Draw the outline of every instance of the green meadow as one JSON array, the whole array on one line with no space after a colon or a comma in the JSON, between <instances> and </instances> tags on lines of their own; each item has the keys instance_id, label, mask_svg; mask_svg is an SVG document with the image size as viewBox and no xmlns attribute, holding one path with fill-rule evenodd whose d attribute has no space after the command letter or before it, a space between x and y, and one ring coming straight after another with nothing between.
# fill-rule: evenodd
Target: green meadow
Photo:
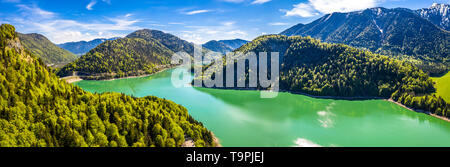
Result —
<instances>
[{"instance_id":1,"label":"green meadow","mask_svg":"<svg viewBox=\"0 0 450 167\"><path fill-rule=\"evenodd\" d=\"M437 88L437 92L436 94L443 97L445 101L449 102L450 100L450 87L447 85L450 85L450 73L447 73L447 74L441 77L437 78L432 78L435 83L435 87Z\"/></svg>"}]
</instances>

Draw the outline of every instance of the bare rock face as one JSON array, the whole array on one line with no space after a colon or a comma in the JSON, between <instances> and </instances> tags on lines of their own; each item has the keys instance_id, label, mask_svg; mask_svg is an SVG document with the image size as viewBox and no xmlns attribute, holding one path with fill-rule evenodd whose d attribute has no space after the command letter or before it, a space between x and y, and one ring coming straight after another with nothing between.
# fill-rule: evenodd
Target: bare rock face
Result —
<instances>
[{"instance_id":1,"label":"bare rock face","mask_svg":"<svg viewBox=\"0 0 450 167\"><path fill-rule=\"evenodd\" d=\"M448 4L442 4L434 3L431 7L422 9L416 10L417 15L418 14L422 17L426 19L445 30L450 31L450 16L449 11L450 5Z\"/></svg>"}]
</instances>

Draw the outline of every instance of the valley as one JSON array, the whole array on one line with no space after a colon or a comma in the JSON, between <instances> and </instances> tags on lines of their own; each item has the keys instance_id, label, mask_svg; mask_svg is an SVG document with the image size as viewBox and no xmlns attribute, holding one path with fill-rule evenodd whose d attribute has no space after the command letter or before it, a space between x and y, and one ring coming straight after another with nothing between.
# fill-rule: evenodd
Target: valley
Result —
<instances>
[{"instance_id":1,"label":"valley","mask_svg":"<svg viewBox=\"0 0 450 167\"><path fill-rule=\"evenodd\" d=\"M450 58L449 5L433 3L430 7L417 9L374 7L355 10L322 11L310 1L291 6L293 10L280 9L275 12L285 14L276 19L246 19L245 23L234 21L221 21L211 25L212 19L201 20L203 26L197 26L189 19L166 18L164 26L146 17L134 17L140 13L125 13L116 17L88 15L95 18L90 24L70 20L71 17L81 17L84 13L63 17L55 13L16 4L20 15L0 20L0 147L249 147L450 147ZM191 18L221 15L226 11L176 9L176 14ZM53 19L49 22L25 24L20 17L31 18L25 11L38 14L43 20ZM84 10L92 12L97 1L93 1ZM97 7L113 5L108 1L98 1ZM273 91L277 96L267 98L261 94ZM262 5L273 1L254 1L251 5ZM174 60L181 52L183 63ZM309 12L302 8L317 7ZM293 14L302 19L288 18ZM75 25L75 29L60 30ZM274 26L284 30L274 32ZM32 32L41 28L47 31ZM106 19L104 24L96 21ZM85 29L83 34L76 29ZM151 19L160 17L152 14ZM238 31L239 26L247 27Z\"/></svg>"},{"instance_id":2,"label":"valley","mask_svg":"<svg viewBox=\"0 0 450 167\"><path fill-rule=\"evenodd\" d=\"M424 114L411 111L388 101L380 100L340 100L313 98L306 96L287 93L280 93L276 99L260 99L258 91L226 90L203 88L196 88L189 85L190 80L185 81L185 87L177 88L171 84L172 72L187 70L183 68L176 68L146 77L125 79L109 81L81 81L74 84L90 92L102 93L107 92L119 92L138 97L144 97L150 95L172 100L186 107L194 118L200 121L218 137L222 145L226 147L240 146L271 147L314 146L310 143L322 146L333 147L360 146L364 147L389 146L449 146L450 134L450 123ZM421 140L408 140L412 138Z\"/></svg>"}]
</instances>

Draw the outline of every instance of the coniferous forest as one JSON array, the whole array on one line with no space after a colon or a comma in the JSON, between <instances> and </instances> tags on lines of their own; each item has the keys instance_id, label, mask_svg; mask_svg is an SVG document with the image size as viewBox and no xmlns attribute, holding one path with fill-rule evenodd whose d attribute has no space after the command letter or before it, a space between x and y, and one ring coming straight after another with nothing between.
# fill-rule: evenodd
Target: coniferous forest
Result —
<instances>
[{"instance_id":1,"label":"coniferous forest","mask_svg":"<svg viewBox=\"0 0 450 167\"><path fill-rule=\"evenodd\" d=\"M65 146L78 147L123 147L128 146L147 147L172 147L181 146L185 141L187 136L195 141L196 146L213 146L213 139L211 133L200 123L193 119L185 108L170 101L154 97L137 98L117 93L93 94L84 91L80 88L67 83L56 76L51 69L45 66L42 60L33 55L23 48L14 27L3 23L0 28L1 45L0 60L0 88L1 92L0 101L0 147L16 146L35 147L61 147Z\"/></svg>"},{"instance_id":2,"label":"coniferous forest","mask_svg":"<svg viewBox=\"0 0 450 167\"><path fill-rule=\"evenodd\" d=\"M282 35L270 35L260 37L236 50L235 52L241 52L243 56L237 59L245 59L245 55L249 52L259 53L264 52L270 53L280 51L280 89L292 92L303 93L316 96L353 97L363 97L371 98L375 97L390 98L412 108L427 111L441 116L450 117L450 107L449 103L445 102L442 97L434 95L435 90L432 79L425 73L410 63L398 60L385 56L354 48L341 44L331 44L323 43L310 37L302 37L296 36L290 37ZM216 74L222 73L226 82L226 69L219 66L214 66L213 64L205 67L215 69L211 71L206 70L202 76L197 76L197 79L215 78ZM248 74L243 78L246 82L246 88L249 88L249 76ZM238 89L236 78L234 86ZM246 73L250 68L246 65ZM229 63L224 59L225 64Z\"/></svg>"},{"instance_id":3,"label":"coniferous forest","mask_svg":"<svg viewBox=\"0 0 450 167\"><path fill-rule=\"evenodd\" d=\"M241 147L395 147L450 146L450 87L450 13L450 5L434 3L424 8L427 2L402 3L389 1L307 0L300 2L265 0L215 1L177 1L175 6L168 1L158 2L136 0L131 3L91 0L88 5L77 1L50 3L21 1L0 1L0 147L218 147L222 146ZM275 91L276 97L264 97L268 91ZM184 57L178 62L174 61L181 53ZM197 62L200 53L203 61ZM278 61L272 61L277 55Z\"/></svg>"}]
</instances>

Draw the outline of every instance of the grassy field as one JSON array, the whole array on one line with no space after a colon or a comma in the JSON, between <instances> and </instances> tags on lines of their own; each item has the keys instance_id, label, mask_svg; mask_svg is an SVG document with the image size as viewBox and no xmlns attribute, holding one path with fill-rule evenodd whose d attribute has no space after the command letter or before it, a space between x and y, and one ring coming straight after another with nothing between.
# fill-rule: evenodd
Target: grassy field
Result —
<instances>
[{"instance_id":1,"label":"grassy field","mask_svg":"<svg viewBox=\"0 0 450 167\"><path fill-rule=\"evenodd\" d=\"M436 94L443 97L446 102L450 102L450 72L445 75L441 77L437 78L432 78L435 83L435 87L437 88L437 92Z\"/></svg>"}]
</instances>

